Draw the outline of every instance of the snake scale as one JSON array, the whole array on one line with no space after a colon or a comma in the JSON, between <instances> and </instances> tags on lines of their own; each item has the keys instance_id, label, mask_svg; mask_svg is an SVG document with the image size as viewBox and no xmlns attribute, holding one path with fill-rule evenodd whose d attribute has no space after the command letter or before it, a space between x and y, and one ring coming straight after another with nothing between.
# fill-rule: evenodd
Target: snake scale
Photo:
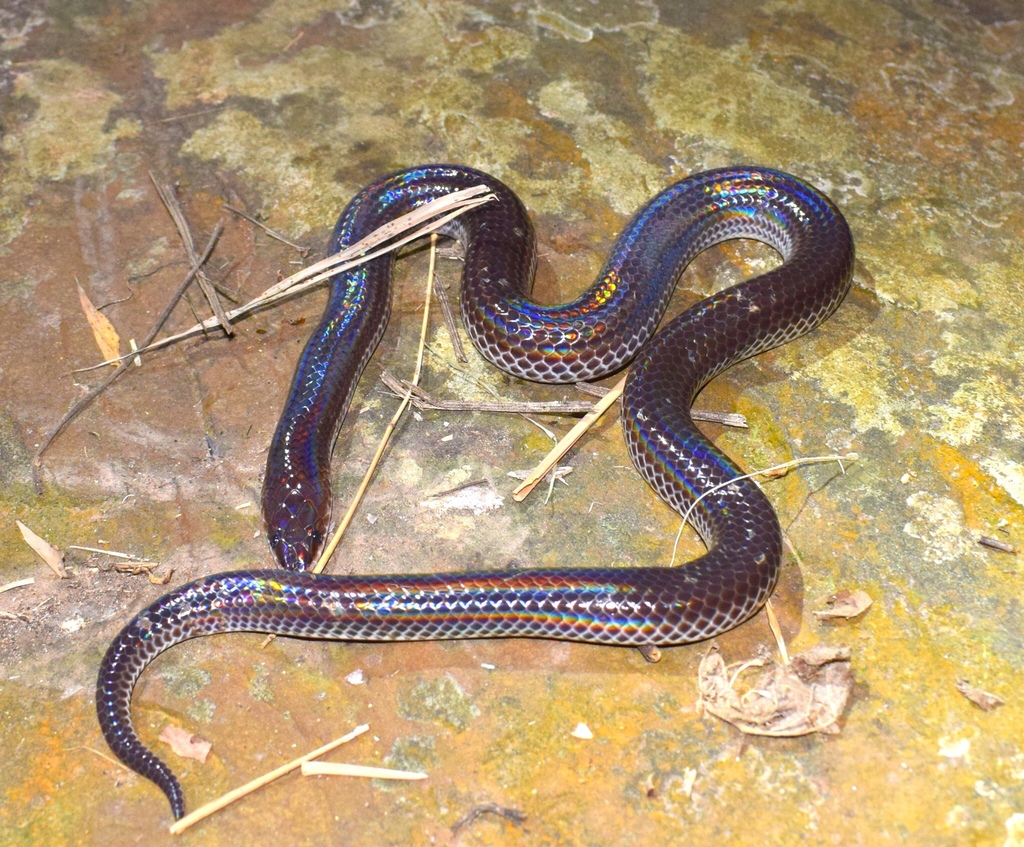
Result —
<instances>
[{"instance_id":1,"label":"snake scale","mask_svg":"<svg viewBox=\"0 0 1024 847\"><path fill-rule=\"evenodd\" d=\"M765 167L736 167L698 173L667 188L645 205L622 231L596 282L574 302L552 308L530 298L536 260L535 233L523 205L508 187L484 173L460 166L428 165L383 177L359 193L344 210L331 238L330 253L353 243L380 225L431 200L466 187L486 185L493 200L444 226L443 234L459 239L466 253L460 309L470 337L483 355L501 369L525 379L564 383L603 377L636 358L625 387L622 418L627 446L636 468L664 500L682 514L706 492L689 515L709 550L683 567L596 567L368 577L303 574L321 548L330 517L329 456L361 373L384 331L391 310L391 254L334 276L327 310L303 353L269 455L262 499L269 541L281 568L216 574L175 589L137 614L111 643L98 673L97 710L103 734L118 758L164 790L176 819L185 813L184 793L170 768L144 746L131 723L130 704L135 681L155 655L184 640L218 632L245 631L325 639L380 641L498 637L542 637L618 645L676 645L706 639L744 622L761 607L777 583L782 545L780 525L769 501L693 424L689 410L694 397L709 380L735 363L813 330L836 310L851 284L854 254L852 235L841 213L827 197L800 179ZM711 245L739 237L765 242L783 257L781 266L697 302L655 335L679 275L694 257Z\"/></svg>"}]
</instances>

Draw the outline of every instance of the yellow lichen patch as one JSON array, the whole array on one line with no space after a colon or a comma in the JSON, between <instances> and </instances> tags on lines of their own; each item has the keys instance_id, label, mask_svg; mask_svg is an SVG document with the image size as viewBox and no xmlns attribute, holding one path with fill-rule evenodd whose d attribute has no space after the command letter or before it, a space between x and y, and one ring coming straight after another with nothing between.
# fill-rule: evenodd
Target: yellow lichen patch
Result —
<instances>
[{"instance_id":1,"label":"yellow lichen patch","mask_svg":"<svg viewBox=\"0 0 1024 847\"><path fill-rule=\"evenodd\" d=\"M995 479L1006 493L1019 505L1024 507L1024 464L1004 456L996 454L981 459L980 463Z\"/></svg>"},{"instance_id":2,"label":"yellow lichen patch","mask_svg":"<svg viewBox=\"0 0 1024 847\"><path fill-rule=\"evenodd\" d=\"M607 196L610 206L621 215L631 215L664 186L665 176L663 168L651 164L632 151L633 146L632 129L621 122L601 113L589 101L582 87L576 82L563 79L548 84L540 91L537 104L540 111L545 117L557 119L568 125L580 151L590 165L591 176L598 192Z\"/></svg>"},{"instance_id":3,"label":"yellow lichen patch","mask_svg":"<svg viewBox=\"0 0 1024 847\"><path fill-rule=\"evenodd\" d=\"M1002 374L990 372L976 379L964 381L946 401L929 406L928 411L933 424L929 428L932 435L953 446L960 447L979 442L986 427L997 428L1002 431L1005 437L1019 439L1023 436L1022 423L1024 412L1024 401L1015 387Z\"/></svg>"},{"instance_id":4,"label":"yellow lichen patch","mask_svg":"<svg viewBox=\"0 0 1024 847\"><path fill-rule=\"evenodd\" d=\"M150 541L145 554L152 557L162 546L162 541L153 540L153 527L176 508L171 504L148 503L145 509L136 508L134 503L121 509L112 508L110 502L98 497L90 498L78 491L75 497L58 488L48 489L45 496L39 497L28 485L8 484L0 501L0 546L8 551L7 566L12 574L28 573L43 566L29 547L23 544L15 522L20 520L61 550L72 544L96 547L109 542L96 540L105 537L144 538Z\"/></svg>"},{"instance_id":5,"label":"yellow lichen patch","mask_svg":"<svg viewBox=\"0 0 1024 847\"><path fill-rule=\"evenodd\" d=\"M109 763L82 745L97 745L98 732L92 708L77 708L81 694L54 690L48 683L61 678L70 690L79 670L67 667L68 662L82 662L81 655L76 658L58 659L52 669L54 676L38 684L30 684L15 677L5 680L0 689L0 708L8 717L0 741L19 753L8 758L0 772L0 785L5 801L0 807L0 831L18 833L24 843L70 843L89 827L88 820L97 804L65 802L69 796L94 796L112 791L116 778L123 778L125 771L122 766ZM71 654L85 638L80 636L61 649ZM22 674L31 673L35 678L35 671L22 668ZM58 672L57 663L64 665Z\"/></svg>"},{"instance_id":6,"label":"yellow lichen patch","mask_svg":"<svg viewBox=\"0 0 1024 847\"><path fill-rule=\"evenodd\" d=\"M899 382L900 374L892 367L893 353L889 339L875 335L860 334L847 344L822 357L794 375L795 379L816 379L827 396L851 405L856 413L851 427L858 434L876 428L897 437L905 432L898 415L906 401Z\"/></svg>"},{"instance_id":7,"label":"yellow lichen patch","mask_svg":"<svg viewBox=\"0 0 1024 847\"><path fill-rule=\"evenodd\" d=\"M1024 478L1021 474L1021 464L1007 460L1003 463L991 456L974 459L968 457L954 447L926 435L922 440L921 458L930 463L932 467L956 493L957 499L965 512L967 525L977 530L985 528L995 520L997 515L1004 515L1013 508L1014 501L1021 504L1017 497L1024 497Z\"/></svg>"},{"instance_id":8,"label":"yellow lichen patch","mask_svg":"<svg viewBox=\"0 0 1024 847\"><path fill-rule=\"evenodd\" d=\"M150 56L155 73L167 82L167 108L175 109L200 103L220 103L230 95L254 92L252 96L275 101L287 94L303 91L300 69L315 70L307 65L316 51L301 51L299 57L291 57L283 51L303 29L315 23L324 14L323 5L315 2L289 2L274 3L245 25L225 28L210 38L185 42L179 51L152 52ZM306 81L315 85L323 70ZM260 83L267 87L259 90Z\"/></svg>"},{"instance_id":9,"label":"yellow lichen patch","mask_svg":"<svg viewBox=\"0 0 1024 847\"><path fill-rule=\"evenodd\" d=\"M296 234L323 223L326 194L333 196L340 177L367 159L382 169L419 162L432 137L442 139L450 160L467 162L514 182L536 213L559 213L579 194L585 169L559 167L551 174L550 161L583 146L587 160L608 189L619 214L630 213L662 185L661 173L629 152L628 128L599 116L588 119L574 143L564 144L547 122L534 123L533 110L524 98L510 101L507 90L493 114L480 112L495 79L487 77L502 63L524 60L529 42L524 35L496 26L481 33L442 29L438 21L418 7L407 7L404 14L378 24L389 33L379 41L386 53L314 45L283 54L278 43L304 19L289 13L287 25L276 22L281 4L266 9L255 22L227 29L209 38L185 43L178 51L151 54L155 73L166 82L169 109L224 103L235 96L256 103L246 111L227 109L185 143L184 151L240 171L278 201L280 213L288 215ZM394 64L398 62L436 66L427 84L411 85ZM337 191L339 203L359 185L347 185ZM264 117L283 104L288 112L271 119ZM586 111L566 116L573 122Z\"/></svg>"},{"instance_id":10,"label":"yellow lichen patch","mask_svg":"<svg viewBox=\"0 0 1024 847\"><path fill-rule=\"evenodd\" d=\"M397 466L394 471L395 477L411 487L418 487L421 483L423 473L423 469L420 463L414 457L408 456L397 459Z\"/></svg>"},{"instance_id":11,"label":"yellow lichen patch","mask_svg":"<svg viewBox=\"0 0 1024 847\"><path fill-rule=\"evenodd\" d=\"M215 38L202 41L188 42L177 53L159 53L152 57L156 72L168 82L168 108L174 109L197 104L220 103L230 97L249 97L274 104L291 95L327 95L338 88L338 80L344 80L344 100L348 110L358 111L364 108L377 108L397 95L400 79L388 70L379 57L371 57L345 50L315 45L283 60L257 58L244 61L236 54L233 42Z\"/></svg>"},{"instance_id":12,"label":"yellow lichen patch","mask_svg":"<svg viewBox=\"0 0 1024 847\"><path fill-rule=\"evenodd\" d=\"M906 502L911 518L904 526L904 533L920 541L924 564L933 565L959 560L971 552L974 543L965 525L963 512L958 503L950 498L933 494L926 491L916 491L906 498Z\"/></svg>"},{"instance_id":13,"label":"yellow lichen patch","mask_svg":"<svg viewBox=\"0 0 1024 847\"><path fill-rule=\"evenodd\" d=\"M451 158L469 162L483 170L510 181L509 162L514 160L531 134L530 126L518 119L501 117L485 118L471 117L456 110L450 110L445 102L430 102L424 105L422 113L425 121L444 141L451 153ZM536 211L556 211L562 208L553 197L540 198L531 197L530 205ZM524 195L529 196L529 183L516 182Z\"/></svg>"},{"instance_id":14,"label":"yellow lichen patch","mask_svg":"<svg viewBox=\"0 0 1024 847\"><path fill-rule=\"evenodd\" d=\"M32 737L35 747L35 760L36 766L33 770L31 779L11 787L6 794L8 802L17 805L45 802L53 799L58 792L69 764L67 755L61 735L67 729L62 720L56 729L47 716L41 716L33 728Z\"/></svg>"},{"instance_id":15,"label":"yellow lichen patch","mask_svg":"<svg viewBox=\"0 0 1024 847\"><path fill-rule=\"evenodd\" d=\"M23 65L15 78L15 94L38 101L38 108L27 122L4 135L2 151L13 157L32 179L57 179L94 172L108 162L113 154L115 142L121 138L132 137L140 131L138 121L120 119L109 131L105 129L111 110L121 102L120 97L104 87L101 79L86 68L65 60L44 60Z\"/></svg>"},{"instance_id":16,"label":"yellow lichen patch","mask_svg":"<svg viewBox=\"0 0 1024 847\"><path fill-rule=\"evenodd\" d=\"M298 144L286 131L266 126L252 114L236 110L226 110L205 128L194 134L182 148L185 153L220 162L225 166L239 171L273 198L272 218L293 234L300 234L326 225L335 211L341 208L346 199L344 190L332 180L327 172L333 164L310 159L303 161L298 156ZM319 143L311 139L303 147L309 152Z\"/></svg>"},{"instance_id":17,"label":"yellow lichen patch","mask_svg":"<svg viewBox=\"0 0 1024 847\"><path fill-rule=\"evenodd\" d=\"M985 304L985 313L1015 327L1019 331L1024 324L1024 296L1007 296L1008 292L1017 290L1024 278L1024 253L1015 248L1018 242L1012 240L1013 245L1007 252L1007 262L986 262L978 265L972 279ZM1021 230L1008 224L1005 231L1008 236Z\"/></svg>"},{"instance_id":18,"label":"yellow lichen patch","mask_svg":"<svg viewBox=\"0 0 1024 847\"><path fill-rule=\"evenodd\" d=\"M63 59L19 63L14 79L14 94L32 101L37 107L23 123L5 116L0 152L6 160L0 195L0 246L11 240L21 231L25 214L24 197L31 193L35 182L60 179L94 173L109 163L114 154L117 140L136 136L140 130L138 121L122 118L107 128L111 110L120 104L121 98L104 86L100 77L84 67Z\"/></svg>"},{"instance_id":19,"label":"yellow lichen patch","mask_svg":"<svg viewBox=\"0 0 1024 847\"><path fill-rule=\"evenodd\" d=\"M687 136L700 136L730 150L740 151L752 160L775 162L831 161L849 156L858 144L851 120L824 107L797 83L785 87L754 66L754 57L747 45L721 49L707 47L678 31L658 30L650 41L650 58L647 71L649 81L644 93L660 130Z\"/></svg>"},{"instance_id":20,"label":"yellow lichen patch","mask_svg":"<svg viewBox=\"0 0 1024 847\"><path fill-rule=\"evenodd\" d=\"M1018 465L1013 458L1015 446L1024 436L1024 401L1017 389L1013 363L1014 335L994 333L982 347L965 332L949 330L940 335L946 349L931 361L931 370L940 378L957 377L958 387L940 401L929 404L926 431L940 441L959 450L985 444L985 456L980 462L988 474L996 478L1009 496L1018 503L1024 502L1024 485Z\"/></svg>"},{"instance_id":21,"label":"yellow lichen patch","mask_svg":"<svg viewBox=\"0 0 1024 847\"><path fill-rule=\"evenodd\" d=\"M526 35L504 27L492 26L461 43L449 41L446 46L455 52L453 66L462 70L471 70L477 73L493 73L497 67L506 62L527 59L533 47L531 39ZM456 7L452 3L448 8Z\"/></svg>"},{"instance_id":22,"label":"yellow lichen patch","mask_svg":"<svg viewBox=\"0 0 1024 847\"><path fill-rule=\"evenodd\" d=\"M446 138L453 151L450 157L473 163L500 176L508 170L507 163L517 155L520 142L530 136L529 128L516 119L498 118L468 121L446 98L435 101L407 92L410 99L403 103L404 94L389 87L398 81L381 67L362 67L350 55L317 49L323 61L296 62L284 75L304 91L315 88L318 82L333 89L338 78L355 80L346 94L346 111L332 120L324 117L312 101L301 107L301 118L309 123L308 132L299 127L272 125L247 111L227 109L185 143L183 151L241 172L275 202L274 214L294 235L325 225L359 186L339 184L337 176L367 149L382 169L417 163L423 154L404 150L421 150L425 144L424 132L427 127ZM268 95L257 69L235 73L233 92L253 97ZM479 89L463 80L437 95L457 99L462 88L466 99L479 99ZM397 104L398 108L380 111L382 101Z\"/></svg>"},{"instance_id":23,"label":"yellow lichen patch","mask_svg":"<svg viewBox=\"0 0 1024 847\"><path fill-rule=\"evenodd\" d=\"M919 311L948 312L963 308L977 308L983 303L980 294L966 274L966 270L946 238L937 238L933 232L937 227L934 212L922 208L920 202L902 197L884 204L873 218L859 221L858 257L872 272L876 296L884 302Z\"/></svg>"}]
</instances>

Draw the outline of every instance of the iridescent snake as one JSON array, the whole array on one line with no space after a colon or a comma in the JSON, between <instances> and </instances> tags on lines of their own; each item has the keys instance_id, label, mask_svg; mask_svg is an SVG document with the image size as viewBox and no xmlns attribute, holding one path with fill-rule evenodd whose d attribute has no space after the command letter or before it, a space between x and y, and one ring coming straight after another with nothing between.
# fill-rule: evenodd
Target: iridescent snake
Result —
<instances>
[{"instance_id":1,"label":"iridescent snake","mask_svg":"<svg viewBox=\"0 0 1024 847\"><path fill-rule=\"evenodd\" d=\"M595 284L572 304L544 307L529 299L536 260L534 230L519 199L494 177L463 167L430 165L384 177L358 194L342 213L331 240L331 253L354 242L380 225L428 201L469 186L486 185L494 199L444 227L466 250L460 310L471 338L484 357L508 372L531 380L566 383L601 377L623 366L639 352L623 393L623 431L635 466L661 497L682 514L709 489L689 515L709 552L682 567L600 567L369 577L301 574L320 550L330 515L329 458L359 376L382 335L390 313L393 255L336 275L325 314L303 354L268 457L263 502L269 540L282 569L212 575L174 590L139 613L112 642L98 672L97 711L104 736L117 757L165 791L176 819L184 814L184 795L171 769L145 747L131 724L130 703L135 681L154 656L185 639L219 632L246 631L325 639L380 641L499 637L542 637L618 645L674 645L710 638L751 618L771 594L779 573L782 543L779 522L768 500L692 423L691 400L710 379L741 360L805 334L832 314L850 288L854 255L852 235L833 202L799 179L767 168L739 167L701 173L670 186L639 211L620 235ZM781 266L700 301L653 335L684 267L713 243L750 237L768 244L783 257Z\"/></svg>"}]
</instances>

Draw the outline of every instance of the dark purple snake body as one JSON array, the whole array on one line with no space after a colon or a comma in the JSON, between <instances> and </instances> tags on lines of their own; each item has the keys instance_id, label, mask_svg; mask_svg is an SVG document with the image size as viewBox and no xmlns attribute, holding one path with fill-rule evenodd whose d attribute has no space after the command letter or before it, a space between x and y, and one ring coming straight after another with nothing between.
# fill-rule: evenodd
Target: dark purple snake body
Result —
<instances>
[{"instance_id":1,"label":"dark purple snake body","mask_svg":"<svg viewBox=\"0 0 1024 847\"><path fill-rule=\"evenodd\" d=\"M535 381L570 382L606 375L641 353L628 378L623 401L624 434L635 465L662 498L682 514L704 494L689 516L709 547L707 554L682 567L586 568L375 577L317 576L301 573L314 560L327 529L330 507L328 471L331 448L361 373L384 329L390 310L393 258L379 258L335 277L328 309L303 355L269 455L263 505L272 549L285 569L217 574L176 589L137 615L111 644L100 668L96 706L104 735L117 757L165 791L176 819L184 813L183 791L170 769L142 744L131 722L132 687L145 666L159 653L182 640L217 632L248 631L315 638L377 641L495 637L544 637L620 645L674 645L710 638L752 617L775 587L781 559L781 532L774 510L758 487L696 429L688 413L694 397L709 380L736 362L797 337L818 325L836 309L850 286L855 251L848 225L830 200L797 178L770 169L746 167L704 172L673 185L649 202L626 226L595 284L573 304L545 308L528 299L535 266L534 233L522 205L507 187L490 176L460 166L424 166L383 178L358 194L341 215L330 250L353 243L384 222L435 198L469 186L486 185L496 198L446 227L466 248L461 310L472 340L485 356L504 370ZM693 305L650 340L683 268L706 247L735 237L765 241L783 256L783 265Z\"/></svg>"}]
</instances>

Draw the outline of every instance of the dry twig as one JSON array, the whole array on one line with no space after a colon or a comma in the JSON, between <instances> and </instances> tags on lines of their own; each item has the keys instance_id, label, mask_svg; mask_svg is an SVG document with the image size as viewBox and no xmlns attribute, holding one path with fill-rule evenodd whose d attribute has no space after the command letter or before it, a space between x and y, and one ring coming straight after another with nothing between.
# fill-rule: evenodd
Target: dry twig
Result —
<instances>
[{"instance_id":1,"label":"dry twig","mask_svg":"<svg viewBox=\"0 0 1024 847\"><path fill-rule=\"evenodd\" d=\"M707 490L694 500L683 515L679 530L674 544L670 565L674 565L682 530L696 506L706 497L741 480L748 479L763 475L772 478L792 468L807 464L834 462L838 464L843 473L845 473L843 462L853 462L859 458L857 453L850 453L843 455L836 455L795 459L778 465L739 476L722 483Z\"/></svg>"},{"instance_id":2,"label":"dry twig","mask_svg":"<svg viewBox=\"0 0 1024 847\"><path fill-rule=\"evenodd\" d=\"M427 773L345 763L305 762L302 766L301 771L304 776L347 776L365 778L406 781L422 780L429 778Z\"/></svg>"},{"instance_id":3,"label":"dry twig","mask_svg":"<svg viewBox=\"0 0 1024 847\"><path fill-rule=\"evenodd\" d=\"M195 810L174 823L169 830L171 834L176 835L230 804L287 774L300 768L302 764L318 757L354 739L368 730L369 726L364 724L357 727L347 734L252 781Z\"/></svg>"},{"instance_id":4,"label":"dry twig","mask_svg":"<svg viewBox=\"0 0 1024 847\"><path fill-rule=\"evenodd\" d=\"M126 372L127 368L118 368L108 374L106 378L83 397L74 403L37 450L32 463L34 483L37 493L42 494L42 485L39 475L42 455L57 437L93 400L101 394L117 379ZM148 348L200 269L208 260L223 230L223 222L218 222L203 253L189 271L163 311L157 319L142 345L142 349ZM121 360L132 357L137 354L134 352L118 358Z\"/></svg>"},{"instance_id":5,"label":"dry twig","mask_svg":"<svg viewBox=\"0 0 1024 847\"><path fill-rule=\"evenodd\" d=\"M482 400L448 400L436 398L429 394L420 387L395 377L385 370L381 375L381 381L399 397L411 392L411 404L419 410L461 411L493 412L515 414L582 414L594 410L595 404L588 401L523 401L501 400L490 401Z\"/></svg>"},{"instance_id":6,"label":"dry twig","mask_svg":"<svg viewBox=\"0 0 1024 847\"><path fill-rule=\"evenodd\" d=\"M0 593L34 584L35 583L35 579L31 577L18 580L0 586Z\"/></svg>"},{"instance_id":7,"label":"dry twig","mask_svg":"<svg viewBox=\"0 0 1024 847\"><path fill-rule=\"evenodd\" d=\"M149 176L162 202L175 225L191 265L197 267L199 258L196 251L194 239L183 209L177 197L173 186L160 186L153 173L149 171ZM227 336L231 336L235 333L229 319L222 306L211 281L201 269L196 272L196 280L211 308L217 321Z\"/></svg>"},{"instance_id":8,"label":"dry twig","mask_svg":"<svg viewBox=\"0 0 1024 847\"><path fill-rule=\"evenodd\" d=\"M385 430L377 449L359 486L342 520L312 569L312 573L321 573L325 567L348 527L366 491L394 431L398 423L411 401L411 389L419 383L429 323L429 308L435 268L437 236L435 232L431 237L431 248L427 279L427 285L416 364L410 386Z\"/></svg>"},{"instance_id":9,"label":"dry twig","mask_svg":"<svg viewBox=\"0 0 1024 847\"><path fill-rule=\"evenodd\" d=\"M445 286L436 279L434 285L434 293L440 307L452 345L454 355L457 361L465 364L468 360L459 332L455 316Z\"/></svg>"},{"instance_id":10,"label":"dry twig","mask_svg":"<svg viewBox=\"0 0 1024 847\"><path fill-rule=\"evenodd\" d=\"M987 536L981 535L978 540L979 544L999 551L1015 555L1017 550L1012 544Z\"/></svg>"},{"instance_id":11,"label":"dry twig","mask_svg":"<svg viewBox=\"0 0 1024 847\"><path fill-rule=\"evenodd\" d=\"M288 239L288 238L242 210L224 202L223 207L266 232L270 237L281 242L297 251L304 257L308 254L308 249Z\"/></svg>"},{"instance_id":12,"label":"dry twig","mask_svg":"<svg viewBox=\"0 0 1024 847\"><path fill-rule=\"evenodd\" d=\"M228 317L232 319L260 310L309 289L345 271L383 255L435 231L464 213L492 199L485 186L475 186L455 192L427 203L410 212L383 225L363 239L340 252L311 265L273 285L252 301L227 312ZM138 352L146 352L162 348L203 333L217 325L215 319L211 318L173 335L145 344ZM97 368L110 364L109 359L92 367Z\"/></svg>"},{"instance_id":13,"label":"dry twig","mask_svg":"<svg viewBox=\"0 0 1024 847\"><path fill-rule=\"evenodd\" d=\"M616 384L555 446L541 461L530 475L512 492L513 499L520 502L531 493L539 482L558 462L579 439L620 397L627 377L622 377Z\"/></svg>"},{"instance_id":14,"label":"dry twig","mask_svg":"<svg viewBox=\"0 0 1024 847\"><path fill-rule=\"evenodd\" d=\"M522 829L528 817L525 813L516 809L504 807L491 803L475 805L452 826L451 830L454 837L463 828L470 825L485 814L492 814L509 821Z\"/></svg>"},{"instance_id":15,"label":"dry twig","mask_svg":"<svg viewBox=\"0 0 1024 847\"><path fill-rule=\"evenodd\" d=\"M728 413L697 409L691 409L690 414L694 421L708 422L730 427L748 429L749 425L745 416L739 413ZM575 388L581 392L599 398L604 397L612 389L592 383L579 382L574 384Z\"/></svg>"}]
</instances>

